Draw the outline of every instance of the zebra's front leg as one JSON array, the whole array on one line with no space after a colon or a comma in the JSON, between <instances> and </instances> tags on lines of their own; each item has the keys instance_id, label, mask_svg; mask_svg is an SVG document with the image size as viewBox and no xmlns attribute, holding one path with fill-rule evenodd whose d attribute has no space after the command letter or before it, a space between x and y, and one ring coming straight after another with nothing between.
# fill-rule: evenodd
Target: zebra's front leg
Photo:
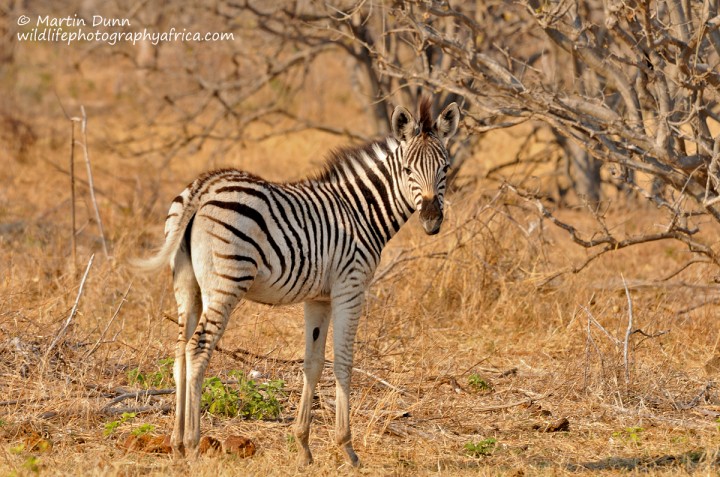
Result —
<instances>
[{"instance_id":1,"label":"zebra's front leg","mask_svg":"<svg viewBox=\"0 0 720 477\"><path fill-rule=\"evenodd\" d=\"M334 371L336 382L336 443L344 452L349 463L355 467L360 465L359 459L353 448L350 424L350 408L349 401L351 377L353 362L353 353L355 336L364 301L364 291L354 295L340 294L333 298L333 323Z\"/></svg>"},{"instance_id":2,"label":"zebra's front leg","mask_svg":"<svg viewBox=\"0 0 720 477\"><path fill-rule=\"evenodd\" d=\"M303 365L304 379L302 394L298 410L295 428L295 434L299 446L298 465L303 466L311 464L313 460L309 445L309 438L311 419L311 411L315 388L321 376L324 365L326 339L328 330L331 307L329 302L305 302L305 356Z\"/></svg>"}]
</instances>

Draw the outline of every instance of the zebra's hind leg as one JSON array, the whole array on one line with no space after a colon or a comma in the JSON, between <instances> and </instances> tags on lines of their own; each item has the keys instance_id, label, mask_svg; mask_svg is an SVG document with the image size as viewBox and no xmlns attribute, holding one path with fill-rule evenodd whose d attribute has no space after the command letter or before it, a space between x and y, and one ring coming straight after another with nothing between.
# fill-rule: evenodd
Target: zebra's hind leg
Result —
<instances>
[{"instance_id":1,"label":"zebra's hind leg","mask_svg":"<svg viewBox=\"0 0 720 477\"><path fill-rule=\"evenodd\" d=\"M175 458L184 456L184 438L186 387L186 365L185 360L186 344L197 325L202 308L202 301L199 288L185 242L177 252L173 266L173 278L174 292L178 308L178 336L175 351L173 374L176 385L176 400L174 425L171 437L171 443Z\"/></svg>"},{"instance_id":2,"label":"zebra's hind leg","mask_svg":"<svg viewBox=\"0 0 720 477\"><path fill-rule=\"evenodd\" d=\"M197 457L200 432L201 397L204 374L214 349L225 329L231 313L235 306L244 295L254 278L254 274L246 280L242 281L243 286L239 287L236 278L224 278L218 283L217 279L209 281L217 288L206 289L201 282L203 293L203 309L202 314L192 336L186 346L185 354L187 379L186 386L184 443L186 451L191 458Z\"/></svg>"},{"instance_id":3,"label":"zebra's hind leg","mask_svg":"<svg viewBox=\"0 0 720 477\"><path fill-rule=\"evenodd\" d=\"M309 445L309 437L311 418L311 411L315 389L321 375L324 365L326 339L330 320L331 307L329 302L306 302L304 307L305 313L305 338L306 342L304 364L303 362L304 381L301 399L299 404L295 428L295 433L299 446L298 465L303 466L311 464L313 460Z\"/></svg>"}]
</instances>

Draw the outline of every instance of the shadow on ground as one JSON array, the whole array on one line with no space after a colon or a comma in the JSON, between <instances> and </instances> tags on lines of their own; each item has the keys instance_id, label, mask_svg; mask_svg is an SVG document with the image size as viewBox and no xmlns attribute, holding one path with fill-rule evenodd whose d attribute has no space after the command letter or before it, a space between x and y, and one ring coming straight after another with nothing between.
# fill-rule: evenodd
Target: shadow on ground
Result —
<instances>
[{"instance_id":1,"label":"shadow on ground","mask_svg":"<svg viewBox=\"0 0 720 477\"><path fill-rule=\"evenodd\" d=\"M616 457L611 457L597 461L574 464L567 465L568 470L577 472L588 471L615 470L630 470L649 471L658 468L675 466L684 468L688 471L692 471L701 466L720 466L720 450L709 450L699 449L676 455L666 455L658 457L640 457L636 458Z\"/></svg>"}]
</instances>

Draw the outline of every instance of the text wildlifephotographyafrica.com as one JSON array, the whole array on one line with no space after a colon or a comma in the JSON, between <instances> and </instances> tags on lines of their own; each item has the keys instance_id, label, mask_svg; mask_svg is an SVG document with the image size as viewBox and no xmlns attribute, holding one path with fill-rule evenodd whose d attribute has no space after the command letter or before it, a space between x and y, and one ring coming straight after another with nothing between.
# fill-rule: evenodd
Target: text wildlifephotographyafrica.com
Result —
<instances>
[{"instance_id":1,"label":"text wildlifephotographyafrica.com","mask_svg":"<svg viewBox=\"0 0 720 477\"><path fill-rule=\"evenodd\" d=\"M6 2L0 6L0 439L0 476L51 475L285 476L300 473L417 476L656 474L717 475L720 470L720 327L720 0L449 1L445 0L216 0L212 2L59 0Z\"/></svg>"}]
</instances>

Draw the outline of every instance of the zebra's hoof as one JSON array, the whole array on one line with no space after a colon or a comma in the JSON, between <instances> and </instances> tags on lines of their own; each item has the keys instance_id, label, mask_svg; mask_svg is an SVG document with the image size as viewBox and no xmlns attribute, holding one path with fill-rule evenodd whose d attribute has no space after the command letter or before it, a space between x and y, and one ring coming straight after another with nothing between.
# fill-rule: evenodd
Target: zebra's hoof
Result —
<instances>
[{"instance_id":1,"label":"zebra's hoof","mask_svg":"<svg viewBox=\"0 0 720 477\"><path fill-rule=\"evenodd\" d=\"M344 449L348 463L353 467L355 468L359 468L361 464L360 459L352 448L353 447L346 447Z\"/></svg>"},{"instance_id":2,"label":"zebra's hoof","mask_svg":"<svg viewBox=\"0 0 720 477\"><path fill-rule=\"evenodd\" d=\"M312 464L313 463L313 459L312 455L309 451L305 452L301 451L298 456L297 461L297 465L299 468L303 468L308 466Z\"/></svg>"}]
</instances>

